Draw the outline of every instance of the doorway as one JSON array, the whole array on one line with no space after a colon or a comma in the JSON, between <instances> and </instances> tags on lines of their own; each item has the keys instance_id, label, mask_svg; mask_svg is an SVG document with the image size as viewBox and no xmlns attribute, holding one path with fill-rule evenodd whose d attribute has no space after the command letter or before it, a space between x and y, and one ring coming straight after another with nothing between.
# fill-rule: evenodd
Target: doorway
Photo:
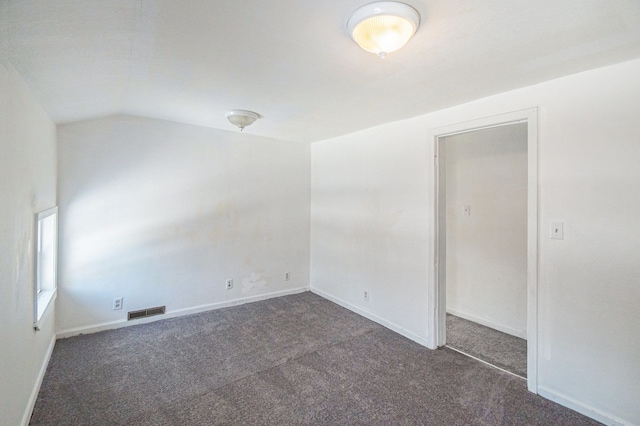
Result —
<instances>
[{"instance_id":1,"label":"doorway","mask_svg":"<svg viewBox=\"0 0 640 426\"><path fill-rule=\"evenodd\" d=\"M450 348L525 379L526 377L526 314L527 268L527 122L519 122L440 137L439 155L443 159L444 191L446 218L441 225L446 227L445 257L446 261L446 345Z\"/></svg>"},{"instance_id":2,"label":"doorway","mask_svg":"<svg viewBox=\"0 0 640 426\"><path fill-rule=\"evenodd\" d=\"M433 132L436 182L435 193L435 257L434 284L430 292L433 302L430 316L433 320L429 330L432 334L431 347L438 347L447 344L447 283L450 282L451 313L464 314L462 321L480 319L480 323L509 334L526 337L526 375L529 390L537 394L537 167L537 108L530 109L441 128ZM491 176L491 169L515 167L524 167L519 198L509 182L500 183L496 178L488 183L474 182L474 168L483 166ZM477 144L499 135L514 133L522 134L524 146L503 147ZM507 232L516 225L510 217L509 207L519 212L518 237L515 242L496 242L492 235ZM492 150L524 150L521 159L509 166L504 155L487 160L487 155ZM502 277L519 283L515 289L504 286L488 290L480 285L495 280L496 269ZM468 157L447 162L447 149L453 155L464 151ZM511 191L511 196L497 200L494 191ZM481 216L490 217L492 222L479 226L477 221ZM447 184L447 166L458 168L454 174L449 173ZM491 211L496 204L501 204L505 211ZM447 244L455 246L455 252L447 252ZM470 257L461 260L458 255L466 252ZM468 196L469 191L479 192L475 198ZM482 159L473 165L474 156ZM454 186L462 183L466 185L461 189ZM491 339L488 334L480 339ZM468 239L460 238L466 232ZM471 275L473 284L468 284Z\"/></svg>"}]
</instances>

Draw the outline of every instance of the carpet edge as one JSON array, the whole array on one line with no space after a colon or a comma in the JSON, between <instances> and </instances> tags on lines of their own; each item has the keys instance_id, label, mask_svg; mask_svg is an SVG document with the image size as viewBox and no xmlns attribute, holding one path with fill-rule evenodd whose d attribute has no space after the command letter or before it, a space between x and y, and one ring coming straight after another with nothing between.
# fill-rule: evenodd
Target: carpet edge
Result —
<instances>
[{"instance_id":1,"label":"carpet edge","mask_svg":"<svg viewBox=\"0 0 640 426\"><path fill-rule=\"evenodd\" d=\"M430 349L429 346L429 341L428 337L420 336L406 329L371 312L354 305L339 298L316 288L311 287L310 291L317 295L333 302L344 308L356 313L389 329L417 343Z\"/></svg>"},{"instance_id":2,"label":"carpet edge","mask_svg":"<svg viewBox=\"0 0 640 426\"><path fill-rule=\"evenodd\" d=\"M622 419L602 410L576 400L566 395L562 394L542 385L538 385L538 394L543 397L595 420L607 425L616 426L635 426L632 422Z\"/></svg>"},{"instance_id":3,"label":"carpet edge","mask_svg":"<svg viewBox=\"0 0 640 426\"><path fill-rule=\"evenodd\" d=\"M60 331L55 334L55 339L67 338L82 334L89 334L112 329L116 329L135 325L144 324L167 319L186 316L203 312L241 305L248 303L256 302L273 298L302 293L310 290L310 287L298 287L291 289L283 290L259 295L208 304L187 308L169 311L165 314L141 319L132 322L125 319L69 329Z\"/></svg>"},{"instance_id":4,"label":"carpet edge","mask_svg":"<svg viewBox=\"0 0 640 426\"><path fill-rule=\"evenodd\" d=\"M30 422L40 389L44 380L45 375L52 355L56 340L56 334L53 334L43 361L37 376L23 416L21 423L22 426L28 426Z\"/></svg>"}]
</instances>

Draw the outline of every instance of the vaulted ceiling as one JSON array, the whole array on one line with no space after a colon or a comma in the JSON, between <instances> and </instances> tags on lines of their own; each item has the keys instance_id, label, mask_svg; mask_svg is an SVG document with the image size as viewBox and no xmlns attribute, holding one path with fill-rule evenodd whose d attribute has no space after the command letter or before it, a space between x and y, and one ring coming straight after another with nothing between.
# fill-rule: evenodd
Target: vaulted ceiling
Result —
<instances>
[{"instance_id":1,"label":"vaulted ceiling","mask_svg":"<svg viewBox=\"0 0 640 426\"><path fill-rule=\"evenodd\" d=\"M245 132L285 140L305 142L325 139L392 121L415 116L501 92L586 70L640 57L640 0L404 0L422 14L421 26L413 39L402 49L383 60L360 49L346 34L346 22L351 12L369 0L0 0L0 60L10 62L23 76L56 124L115 114L131 114L235 131L223 115L229 109L250 109L263 116Z\"/></svg>"}]
</instances>

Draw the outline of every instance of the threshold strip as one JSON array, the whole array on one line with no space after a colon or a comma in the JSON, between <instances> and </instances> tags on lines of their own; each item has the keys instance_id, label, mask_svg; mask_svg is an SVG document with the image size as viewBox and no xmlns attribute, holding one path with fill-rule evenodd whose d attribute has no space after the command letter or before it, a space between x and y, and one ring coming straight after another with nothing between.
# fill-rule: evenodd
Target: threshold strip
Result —
<instances>
[{"instance_id":1,"label":"threshold strip","mask_svg":"<svg viewBox=\"0 0 640 426\"><path fill-rule=\"evenodd\" d=\"M462 351L447 345L444 346L459 353L466 356L478 361L509 374L521 379L527 381L527 378L526 378L514 373L481 359Z\"/></svg>"}]
</instances>

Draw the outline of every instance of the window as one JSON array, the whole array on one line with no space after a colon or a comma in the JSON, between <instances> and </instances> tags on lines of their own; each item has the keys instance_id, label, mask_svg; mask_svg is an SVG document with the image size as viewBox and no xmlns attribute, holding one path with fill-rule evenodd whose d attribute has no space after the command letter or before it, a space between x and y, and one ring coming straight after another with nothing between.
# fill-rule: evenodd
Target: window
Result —
<instances>
[{"instance_id":1,"label":"window","mask_svg":"<svg viewBox=\"0 0 640 426\"><path fill-rule=\"evenodd\" d=\"M52 303L55 298L57 285L57 251L58 241L57 234L58 222L57 207L54 207L37 214L36 229L36 244L35 257L36 268L34 288L34 329L39 330L40 322L49 305Z\"/></svg>"}]
</instances>

